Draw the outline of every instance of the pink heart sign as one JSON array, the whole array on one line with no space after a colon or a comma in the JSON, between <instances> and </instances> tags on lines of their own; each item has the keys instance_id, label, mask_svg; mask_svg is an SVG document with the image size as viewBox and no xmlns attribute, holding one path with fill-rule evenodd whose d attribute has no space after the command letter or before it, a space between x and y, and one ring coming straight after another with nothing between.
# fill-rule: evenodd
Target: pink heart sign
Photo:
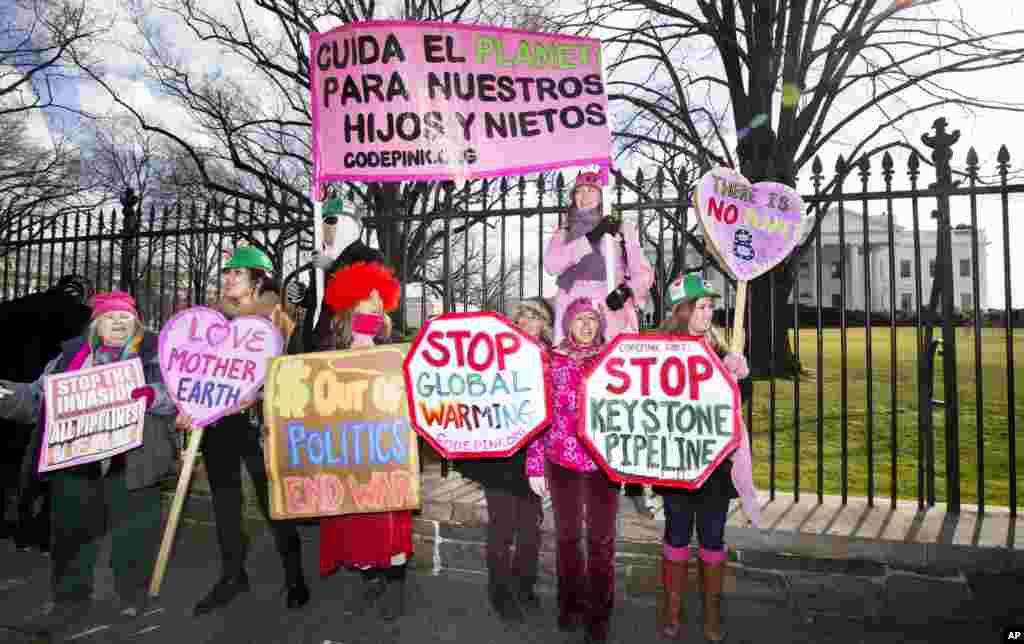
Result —
<instances>
[{"instance_id":1,"label":"pink heart sign","mask_svg":"<svg viewBox=\"0 0 1024 644\"><path fill-rule=\"evenodd\" d=\"M729 168L718 167L705 174L696 185L695 198L701 224L710 248L737 280L750 281L768 271L788 257L801 239L804 205L800 194L792 187L777 182L760 182L753 185L741 174Z\"/></svg>"},{"instance_id":2,"label":"pink heart sign","mask_svg":"<svg viewBox=\"0 0 1024 644\"><path fill-rule=\"evenodd\" d=\"M253 398L264 382L271 359L282 354L283 340L278 330L266 317L244 316L229 320L219 312L206 307L193 307L174 315L162 328L159 339L160 366L165 383L179 410L192 417L194 426L205 427L225 415L228 411Z\"/></svg>"}]
</instances>

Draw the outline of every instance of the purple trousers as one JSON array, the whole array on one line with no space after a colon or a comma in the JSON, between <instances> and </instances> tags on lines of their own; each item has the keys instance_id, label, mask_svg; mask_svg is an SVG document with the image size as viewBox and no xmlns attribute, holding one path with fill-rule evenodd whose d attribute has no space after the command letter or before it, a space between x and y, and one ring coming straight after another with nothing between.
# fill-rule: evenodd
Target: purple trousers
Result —
<instances>
[{"instance_id":1,"label":"purple trousers","mask_svg":"<svg viewBox=\"0 0 1024 644\"><path fill-rule=\"evenodd\" d=\"M508 586L518 594L532 593L537 580L540 542L540 531L543 515L541 498L531 493L527 496L521 496L491 487L484 487L488 511L487 544L487 560L491 584ZM510 554L515 543L515 557Z\"/></svg>"},{"instance_id":2,"label":"purple trousers","mask_svg":"<svg viewBox=\"0 0 1024 644\"><path fill-rule=\"evenodd\" d=\"M603 472L577 472L547 462L547 474L554 514L557 543L557 559L559 623L564 629L584 621L592 638L601 641L606 639L615 596L615 575L614 564L617 514L619 498L619 486L608 479ZM583 530L586 525L586 552L583 551Z\"/></svg>"}]
</instances>

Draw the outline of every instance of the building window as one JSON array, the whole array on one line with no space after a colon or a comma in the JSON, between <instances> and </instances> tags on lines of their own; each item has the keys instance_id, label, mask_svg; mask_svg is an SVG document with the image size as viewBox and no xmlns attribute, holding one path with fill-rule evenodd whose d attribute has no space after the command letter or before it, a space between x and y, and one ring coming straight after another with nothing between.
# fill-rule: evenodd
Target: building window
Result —
<instances>
[{"instance_id":1,"label":"building window","mask_svg":"<svg viewBox=\"0 0 1024 644\"><path fill-rule=\"evenodd\" d=\"M971 277L971 269L970 260L963 259L965 260L960 260L960 277Z\"/></svg>"},{"instance_id":2,"label":"building window","mask_svg":"<svg viewBox=\"0 0 1024 644\"><path fill-rule=\"evenodd\" d=\"M901 309L905 312L910 312L913 306L913 298L912 294L908 293L902 293L901 296Z\"/></svg>"},{"instance_id":3,"label":"building window","mask_svg":"<svg viewBox=\"0 0 1024 644\"><path fill-rule=\"evenodd\" d=\"M935 260L930 260L929 263L929 276L934 278L935 274L935 269L936 265Z\"/></svg>"},{"instance_id":4,"label":"building window","mask_svg":"<svg viewBox=\"0 0 1024 644\"><path fill-rule=\"evenodd\" d=\"M841 268L840 262L833 262L831 266L831 274L832 278L840 278Z\"/></svg>"},{"instance_id":5,"label":"building window","mask_svg":"<svg viewBox=\"0 0 1024 644\"><path fill-rule=\"evenodd\" d=\"M973 300L972 293L968 292L961 295L961 310L964 311L973 310Z\"/></svg>"},{"instance_id":6,"label":"building window","mask_svg":"<svg viewBox=\"0 0 1024 644\"><path fill-rule=\"evenodd\" d=\"M832 303L833 308L838 308L842 306L841 298L841 294L833 294L831 297Z\"/></svg>"},{"instance_id":7,"label":"building window","mask_svg":"<svg viewBox=\"0 0 1024 644\"><path fill-rule=\"evenodd\" d=\"M901 260L900 265L900 274L901 278L911 278L911 260Z\"/></svg>"}]
</instances>

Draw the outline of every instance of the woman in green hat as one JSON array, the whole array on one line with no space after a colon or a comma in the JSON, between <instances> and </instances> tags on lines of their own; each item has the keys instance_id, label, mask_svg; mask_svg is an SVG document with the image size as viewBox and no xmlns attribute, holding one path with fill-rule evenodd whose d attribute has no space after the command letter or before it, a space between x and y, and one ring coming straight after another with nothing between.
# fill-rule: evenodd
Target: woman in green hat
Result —
<instances>
[{"instance_id":1,"label":"woman in green hat","mask_svg":"<svg viewBox=\"0 0 1024 644\"><path fill-rule=\"evenodd\" d=\"M658 604L658 623L660 634L667 639L674 639L681 634L682 601L687 589L690 553L689 544L695 524L698 533L700 566L697 570L703 585L703 634L711 642L721 642L725 636L721 626L721 598L726 551L723 536L730 500L739 496L743 510L754 525L759 525L759 511L752 476L750 448L744 426L740 447L718 466L699 490L655 488L664 498L666 522L663 549L662 573L663 589ZM713 324L714 300L721 296L699 272L691 272L680 276L669 284L668 297L672 310L671 317L661 325L660 332L667 335L703 336L718 354L727 370L738 380L748 377L749 371L743 354L731 354Z\"/></svg>"},{"instance_id":2,"label":"woman in green hat","mask_svg":"<svg viewBox=\"0 0 1024 644\"><path fill-rule=\"evenodd\" d=\"M215 518L222 561L222 575L210 592L195 606L194 615L200 616L227 604L250 587L244 567L245 551L242 529L242 482L240 466L243 462L253 481L260 510L269 523L284 568L286 604L289 609L301 608L309 601L310 595L302 570L300 538L294 523L270 520L268 479L261 441L261 422L257 398L243 403L209 427L204 433L201 449L212 493ZM222 297L217 307L228 319L249 315L265 316L279 329L286 345L295 325L281 307L277 284L272 278L274 267L268 256L256 247L242 246L235 250L222 272ZM184 416L178 426L183 429L191 425L191 420Z\"/></svg>"}]
</instances>

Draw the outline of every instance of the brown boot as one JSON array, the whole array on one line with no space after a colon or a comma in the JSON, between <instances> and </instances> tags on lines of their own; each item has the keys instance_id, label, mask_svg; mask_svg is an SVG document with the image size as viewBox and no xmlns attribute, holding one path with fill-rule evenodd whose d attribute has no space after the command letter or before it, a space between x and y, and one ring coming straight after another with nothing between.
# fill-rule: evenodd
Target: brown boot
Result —
<instances>
[{"instance_id":1,"label":"brown boot","mask_svg":"<svg viewBox=\"0 0 1024 644\"><path fill-rule=\"evenodd\" d=\"M662 563L662 588L658 598L658 628L660 636L666 639L676 639L681 633L681 626L685 621L683 601L687 587L689 568L689 560L673 561L663 558Z\"/></svg>"},{"instance_id":2,"label":"brown boot","mask_svg":"<svg viewBox=\"0 0 1024 644\"><path fill-rule=\"evenodd\" d=\"M724 562L714 565L709 564L702 561L701 566L703 589L702 595L703 601L703 631L705 639L711 642L722 642L726 637L721 625L721 598L725 567Z\"/></svg>"}]
</instances>

